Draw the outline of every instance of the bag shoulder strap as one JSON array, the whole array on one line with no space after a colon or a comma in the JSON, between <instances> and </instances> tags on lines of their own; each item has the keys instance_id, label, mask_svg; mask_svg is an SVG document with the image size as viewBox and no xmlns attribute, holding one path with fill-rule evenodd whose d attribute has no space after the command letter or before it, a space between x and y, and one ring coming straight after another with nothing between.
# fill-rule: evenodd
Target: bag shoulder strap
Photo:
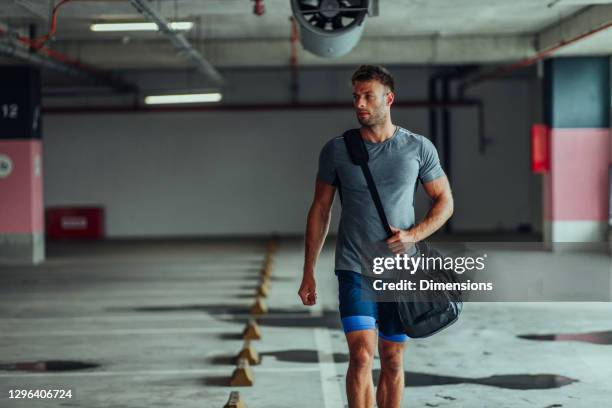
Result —
<instances>
[{"instance_id":1,"label":"bag shoulder strap","mask_svg":"<svg viewBox=\"0 0 612 408\"><path fill-rule=\"evenodd\" d=\"M376 207L380 220L385 231L390 238L393 235L388 222L380 197L368 165L369 157L365 144L361 136L359 129L350 129L343 134L343 138L347 148L350 157L354 164L360 166L364 175L366 181L372 198Z\"/></svg>"}]
</instances>

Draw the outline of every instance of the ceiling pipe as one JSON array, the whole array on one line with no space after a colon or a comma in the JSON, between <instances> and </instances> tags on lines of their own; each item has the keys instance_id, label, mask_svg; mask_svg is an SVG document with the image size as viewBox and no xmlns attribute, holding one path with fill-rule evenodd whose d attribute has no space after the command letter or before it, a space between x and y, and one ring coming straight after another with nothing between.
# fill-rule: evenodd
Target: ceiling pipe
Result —
<instances>
[{"instance_id":1,"label":"ceiling pipe","mask_svg":"<svg viewBox=\"0 0 612 408\"><path fill-rule=\"evenodd\" d=\"M147 19L157 24L161 32L165 34L176 48L197 67L198 71L207 76L220 86L224 82L220 73L190 44L182 34L170 28L168 22L147 4L146 0L130 0L130 2L136 9L140 13Z\"/></svg>"},{"instance_id":2,"label":"ceiling pipe","mask_svg":"<svg viewBox=\"0 0 612 408\"><path fill-rule=\"evenodd\" d=\"M294 17L292 16L290 17L291 25L291 35L290 39L291 43L290 71L291 75L291 98L293 103L298 103L299 95L299 85L298 62L298 45L299 37L298 33L297 24Z\"/></svg>"},{"instance_id":3,"label":"ceiling pipe","mask_svg":"<svg viewBox=\"0 0 612 408\"><path fill-rule=\"evenodd\" d=\"M314 110L323 110L336 109L343 110L352 109L351 102L302 102L297 104L291 103L242 104L228 105L215 105L211 106L195 105L187 106L183 105L161 106L114 106L86 107L79 106L53 107L43 107L43 113L50 114L62 114L101 113L148 113L171 112L204 112L245 111L249 112L279 110L283 111ZM481 103L477 100L466 100L456 101L450 100L446 102L441 101L433 102L426 100L408 100L404 101L395 101L393 106L397 108L411 108L446 107L452 108L455 107L478 106Z\"/></svg>"},{"instance_id":4,"label":"ceiling pipe","mask_svg":"<svg viewBox=\"0 0 612 408\"><path fill-rule=\"evenodd\" d=\"M85 78L92 80L97 83L108 86L122 92L138 92L138 88L134 85L119 78L113 75L100 72L96 70L88 68L83 64L81 65L73 64L53 58L51 55L45 55L38 52L33 52L21 45L13 41L0 40L0 54L4 55L8 57L15 58L34 65ZM53 54L60 54L54 51ZM44 51L45 49L39 50Z\"/></svg>"},{"instance_id":5,"label":"ceiling pipe","mask_svg":"<svg viewBox=\"0 0 612 408\"><path fill-rule=\"evenodd\" d=\"M612 27L612 22L608 22L608 23L572 38L568 40L563 40L556 44L538 52L534 56L523 59L511 64L500 67L491 71L482 73L463 82L460 86L460 96L464 93L465 90L485 80L494 79L505 76L518 70L534 64L550 56L557 51L571 44L572 44Z\"/></svg>"}]
</instances>

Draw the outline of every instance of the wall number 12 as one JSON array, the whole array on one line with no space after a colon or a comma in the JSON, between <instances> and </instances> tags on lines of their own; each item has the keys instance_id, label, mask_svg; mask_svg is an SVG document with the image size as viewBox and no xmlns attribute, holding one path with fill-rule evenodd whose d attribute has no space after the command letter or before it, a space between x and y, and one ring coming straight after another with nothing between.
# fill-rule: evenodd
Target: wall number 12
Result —
<instances>
[{"instance_id":1,"label":"wall number 12","mask_svg":"<svg viewBox=\"0 0 612 408\"><path fill-rule=\"evenodd\" d=\"M17 119L18 117L18 105L16 104L4 104L2 105L1 106L1 110L2 118L9 119Z\"/></svg>"}]
</instances>

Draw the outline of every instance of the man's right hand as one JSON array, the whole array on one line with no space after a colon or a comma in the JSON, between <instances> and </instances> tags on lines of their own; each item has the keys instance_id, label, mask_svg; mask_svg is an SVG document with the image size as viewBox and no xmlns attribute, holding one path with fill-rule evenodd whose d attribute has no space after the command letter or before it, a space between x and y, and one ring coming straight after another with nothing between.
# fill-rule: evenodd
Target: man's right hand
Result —
<instances>
[{"instance_id":1,"label":"man's right hand","mask_svg":"<svg viewBox=\"0 0 612 408\"><path fill-rule=\"evenodd\" d=\"M320 252L328 230L331 216L331 210L335 194L336 187L321 180L317 176L315 184L315 195L308 214L307 225L305 237L305 255L302 282L298 294L304 305L311 306L316 303L316 287L314 275L314 267Z\"/></svg>"},{"instance_id":2,"label":"man's right hand","mask_svg":"<svg viewBox=\"0 0 612 408\"><path fill-rule=\"evenodd\" d=\"M316 285L314 277L310 275L304 275L298 294L300 297L304 305L311 306L316 303Z\"/></svg>"}]
</instances>

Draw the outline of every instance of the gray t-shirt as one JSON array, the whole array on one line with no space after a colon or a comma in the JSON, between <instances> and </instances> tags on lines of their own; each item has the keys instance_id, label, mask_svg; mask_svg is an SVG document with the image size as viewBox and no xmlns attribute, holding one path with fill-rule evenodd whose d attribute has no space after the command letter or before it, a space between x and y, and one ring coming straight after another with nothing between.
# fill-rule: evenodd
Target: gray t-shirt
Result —
<instances>
[{"instance_id":1,"label":"gray t-shirt","mask_svg":"<svg viewBox=\"0 0 612 408\"><path fill-rule=\"evenodd\" d=\"M369 166L389 222L392 226L402 229L406 229L415 224L414 199L418 178L423 184L445 175L440 165L435 147L428 139L398 126L392 137L380 143L365 141L369 156ZM325 183L340 187L342 198L342 209L335 254L335 269L361 272L360 260L365 247L372 243L384 241L386 236L363 174L361 168L352 163L342 136L327 141L320 153L317 177Z\"/></svg>"}]
</instances>

